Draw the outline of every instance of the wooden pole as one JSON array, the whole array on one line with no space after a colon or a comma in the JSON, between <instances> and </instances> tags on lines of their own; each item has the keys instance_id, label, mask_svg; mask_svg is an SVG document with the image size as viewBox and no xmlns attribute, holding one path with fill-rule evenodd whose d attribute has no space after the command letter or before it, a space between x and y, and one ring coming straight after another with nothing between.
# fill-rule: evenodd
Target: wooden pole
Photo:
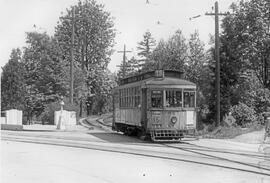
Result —
<instances>
[{"instance_id":1,"label":"wooden pole","mask_svg":"<svg viewBox=\"0 0 270 183\"><path fill-rule=\"evenodd\" d=\"M73 74L75 73L73 73L74 59L74 49L73 51L74 47L74 18L75 10L73 6L72 11L72 27L71 42L71 54L70 69L70 103L73 104L73 82L74 78Z\"/></svg>"},{"instance_id":2,"label":"wooden pole","mask_svg":"<svg viewBox=\"0 0 270 183\"><path fill-rule=\"evenodd\" d=\"M220 53L219 49L220 45L219 34L219 18L218 7L218 3L216 0L215 5L215 51L216 59L215 57L216 63L216 111L216 126L220 126Z\"/></svg>"}]
</instances>

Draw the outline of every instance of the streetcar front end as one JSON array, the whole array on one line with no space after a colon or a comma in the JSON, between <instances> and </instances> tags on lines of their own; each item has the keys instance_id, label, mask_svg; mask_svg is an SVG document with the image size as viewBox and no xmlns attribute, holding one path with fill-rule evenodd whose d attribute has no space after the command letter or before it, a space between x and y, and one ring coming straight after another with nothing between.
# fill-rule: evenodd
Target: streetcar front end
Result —
<instances>
[{"instance_id":1,"label":"streetcar front end","mask_svg":"<svg viewBox=\"0 0 270 183\"><path fill-rule=\"evenodd\" d=\"M152 82L148 82L148 90L147 95L148 100L147 121L147 129L150 134L153 141L179 141L183 138L195 134L196 126L196 87L193 83L183 80L172 78L165 78Z\"/></svg>"}]
</instances>

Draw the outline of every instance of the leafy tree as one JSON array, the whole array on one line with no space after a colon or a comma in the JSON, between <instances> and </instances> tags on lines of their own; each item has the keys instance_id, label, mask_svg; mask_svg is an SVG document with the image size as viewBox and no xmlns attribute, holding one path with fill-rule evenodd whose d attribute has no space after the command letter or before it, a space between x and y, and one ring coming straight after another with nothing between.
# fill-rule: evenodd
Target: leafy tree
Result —
<instances>
[{"instance_id":1,"label":"leafy tree","mask_svg":"<svg viewBox=\"0 0 270 183\"><path fill-rule=\"evenodd\" d=\"M237 60L241 65L242 70L252 70L262 84L266 87L268 84L268 76L267 76L270 59L270 36L269 32L270 12L270 2L267 0L254 0L246 1L242 0L237 4L232 4L231 7L233 14L225 18L222 25L223 29L224 29L222 37L226 40L226 44L230 45L228 48L229 56Z\"/></svg>"},{"instance_id":2,"label":"leafy tree","mask_svg":"<svg viewBox=\"0 0 270 183\"><path fill-rule=\"evenodd\" d=\"M74 43L73 47L74 53L74 64L76 72L81 77L77 77L79 81L75 87L74 85L75 91L75 103L80 103L81 109L85 108L84 102L91 93L92 88L96 87L98 90L102 90L100 85L95 85L95 83L100 83L102 75L99 73L106 73L107 66L110 60L110 57L113 52L112 47L114 43L115 32L113 19L110 14L104 10L104 5L99 4L94 0L87 0L83 1L80 1L75 5L69 8L66 13L62 15L56 27L56 31L54 36L62 50L63 60L67 66L70 65L71 36L72 34L72 11L74 10L75 14L74 19Z\"/></svg>"},{"instance_id":3,"label":"leafy tree","mask_svg":"<svg viewBox=\"0 0 270 183\"><path fill-rule=\"evenodd\" d=\"M195 31L194 33L190 35L190 39L188 41L188 58L186 59L185 66L185 74L187 79L197 84L200 84L200 82L202 79L202 75L201 75L207 60L205 49L204 47L205 47L204 43L199 39L199 35L198 31Z\"/></svg>"},{"instance_id":4,"label":"leafy tree","mask_svg":"<svg viewBox=\"0 0 270 183\"><path fill-rule=\"evenodd\" d=\"M79 1L77 5L73 6L67 10L67 14L60 17L60 21L56 27L55 37L58 41L58 42L64 53L65 57L64 61L68 63L70 62L70 55L72 28L72 10L73 8L75 13L74 22L74 45L75 65L77 65L88 72L91 72L98 68L106 69L109 62L112 51L112 47L114 43L115 31L113 28L114 24L111 17L109 13L104 10L104 5L97 4L95 0L87 0L85 1Z\"/></svg>"},{"instance_id":5,"label":"leafy tree","mask_svg":"<svg viewBox=\"0 0 270 183\"><path fill-rule=\"evenodd\" d=\"M234 105L238 103L239 99L235 97L234 98L235 92L235 91L233 87L237 84L239 76L238 73L238 69L237 65L236 65L231 64L236 61L235 60L229 59L228 55L227 55L225 50L227 50L229 45L225 44L221 45L220 52L221 52L220 57L220 109L220 113L221 123L223 118L227 113L228 113L230 108ZM216 80L214 72L215 73L216 72L215 68L214 49L211 50L212 56L209 63L209 68L212 74L209 79L211 83L210 94L208 101L209 108L210 112L208 118L209 116L209 120L211 120L215 121L216 119Z\"/></svg>"},{"instance_id":6,"label":"leafy tree","mask_svg":"<svg viewBox=\"0 0 270 183\"><path fill-rule=\"evenodd\" d=\"M198 31L195 30L195 32L191 34L189 39L188 40L187 58L185 62L185 68L184 66L185 75L186 79L196 83L197 87L197 106L199 109L199 113L198 117L200 122L206 119L206 116L208 112L209 108L207 104L209 99L209 91L211 91L211 80L212 82L211 72L209 69L208 64L209 56L207 52L205 51L205 47L204 43L200 40Z\"/></svg>"},{"instance_id":7,"label":"leafy tree","mask_svg":"<svg viewBox=\"0 0 270 183\"><path fill-rule=\"evenodd\" d=\"M91 104L90 109L92 112L96 114L106 112L112 111L112 93L111 93L113 88L116 87L116 79L114 75L108 70L107 69L105 73L103 70L97 70L95 75L99 75L101 77L98 77L93 80L92 81L91 86L93 86L91 89L91 94L94 96L90 97L89 96L90 104Z\"/></svg>"},{"instance_id":8,"label":"leafy tree","mask_svg":"<svg viewBox=\"0 0 270 183\"><path fill-rule=\"evenodd\" d=\"M160 41L157 46L154 50L151 56L152 60L154 60L154 63L147 64L144 66L153 69L159 68L177 70L183 71L184 70L184 66L187 58L187 52L188 46L187 46L185 37L183 35L181 30L177 30L173 36L169 38L166 42L163 40Z\"/></svg>"},{"instance_id":9,"label":"leafy tree","mask_svg":"<svg viewBox=\"0 0 270 183\"><path fill-rule=\"evenodd\" d=\"M30 122L33 115L39 116L44 110L46 104L56 101L61 95L65 95L67 89L65 88L66 84L64 81L64 76L63 69L65 66L62 61L61 54L60 50L56 43L54 39L50 38L46 33L28 32L27 35L26 42L28 45L24 49L23 62L22 62L26 71L25 77L27 93L25 102L27 103L25 107L27 114L28 119Z\"/></svg>"},{"instance_id":10,"label":"leafy tree","mask_svg":"<svg viewBox=\"0 0 270 183\"><path fill-rule=\"evenodd\" d=\"M255 89L265 91L259 88L268 87L268 78L267 74L269 65L270 52L269 25L270 18L269 14L270 10L269 1L265 0L253 0L247 1L241 0L238 4L234 3L231 6L232 14L228 15L223 19L222 24L223 31L220 37L221 42L220 51L220 64L221 72L220 70L221 81L220 85L221 89L221 116L224 116L232 106L238 105L240 101L249 107L255 109L255 102L260 106L263 102L258 99L261 97L256 97L257 95L267 97L255 91L251 88L257 88ZM214 101L209 100L211 113L215 114L215 105ZM215 98L215 92L212 91L211 99ZM255 86L254 82L261 83ZM214 72L214 67L212 67L212 71ZM260 111L256 110L257 114ZM214 81L212 86L214 87ZM266 101L268 100L264 99L262 100Z\"/></svg>"},{"instance_id":11,"label":"leafy tree","mask_svg":"<svg viewBox=\"0 0 270 183\"><path fill-rule=\"evenodd\" d=\"M16 109L23 110L24 108L25 94L26 90L25 85L25 81L24 77L25 71L23 66L21 62L21 57L22 53L20 49L17 48L12 50L8 63L3 67L3 71L1 75L1 110Z\"/></svg>"}]
</instances>

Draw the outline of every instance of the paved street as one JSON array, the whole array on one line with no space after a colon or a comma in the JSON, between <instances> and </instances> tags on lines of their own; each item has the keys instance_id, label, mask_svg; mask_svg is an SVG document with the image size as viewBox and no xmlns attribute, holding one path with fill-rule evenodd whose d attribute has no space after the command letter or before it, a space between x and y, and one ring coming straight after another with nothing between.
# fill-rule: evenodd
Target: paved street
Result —
<instances>
[{"instance_id":1,"label":"paved street","mask_svg":"<svg viewBox=\"0 0 270 183\"><path fill-rule=\"evenodd\" d=\"M32 182L122 182L179 182L180 180L184 182L251 182L270 182L270 170L269 163L258 149L261 145L241 143L225 140L204 139L196 140L186 140L182 143L174 143L160 144L148 142L144 142L136 138L124 136L123 135L96 128L92 129L82 128L78 130L68 131L2 131L1 151L2 155L2 182L7 183L18 182L18 181L27 183Z\"/></svg>"}]
</instances>

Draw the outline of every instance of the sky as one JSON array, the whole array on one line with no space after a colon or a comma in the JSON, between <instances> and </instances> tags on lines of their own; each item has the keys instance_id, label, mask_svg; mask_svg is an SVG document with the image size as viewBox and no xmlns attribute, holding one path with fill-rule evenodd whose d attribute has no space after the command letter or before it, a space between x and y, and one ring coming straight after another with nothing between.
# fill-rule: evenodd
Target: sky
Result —
<instances>
[{"instance_id":1,"label":"sky","mask_svg":"<svg viewBox=\"0 0 270 183\"><path fill-rule=\"evenodd\" d=\"M157 42L161 39L168 39L178 29L182 30L183 34L187 39L197 29L201 40L207 45L209 42L209 34L214 35L214 17L203 15L207 12L213 12L212 9L216 0L149 0L149 5L146 0L95 0L99 3L105 5L104 10L110 12L112 17L114 17L115 27L117 31L115 39L114 53L108 67L113 73L120 68L116 67L122 62L123 55L117 51L122 51L125 43L127 50L133 51L127 54L128 58L136 55L136 48L139 42L143 39L143 35L146 31L150 31ZM71 5L77 4L78 0L0 0L0 66L2 67L8 62L12 48L22 48L26 45L25 41L26 35L25 33L31 31L46 32L50 35L54 34L56 24L59 19L61 12L65 12ZM219 8L220 12L228 11L230 4L238 0L219 0ZM201 15L201 17L191 20L188 18Z\"/></svg>"}]
</instances>

